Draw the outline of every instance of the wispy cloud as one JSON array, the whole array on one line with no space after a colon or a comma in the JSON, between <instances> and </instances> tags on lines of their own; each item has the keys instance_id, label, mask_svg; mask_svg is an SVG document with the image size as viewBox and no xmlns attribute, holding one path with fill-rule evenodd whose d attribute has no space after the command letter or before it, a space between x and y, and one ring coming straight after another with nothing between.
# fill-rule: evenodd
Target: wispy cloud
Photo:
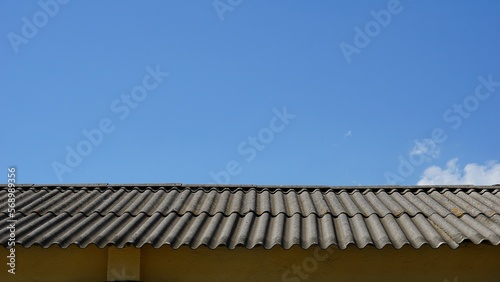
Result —
<instances>
[{"instance_id":1,"label":"wispy cloud","mask_svg":"<svg viewBox=\"0 0 500 282\"><path fill-rule=\"evenodd\" d=\"M412 155L425 155L429 156L433 158L437 158L440 154L440 150L436 143L431 139L429 138L425 138L427 139L415 139L414 141L414 145L412 149L409 154Z\"/></svg>"},{"instance_id":2,"label":"wispy cloud","mask_svg":"<svg viewBox=\"0 0 500 282\"><path fill-rule=\"evenodd\" d=\"M352 136L352 132L353 131L349 130L344 134L344 137L351 137Z\"/></svg>"},{"instance_id":3,"label":"wispy cloud","mask_svg":"<svg viewBox=\"0 0 500 282\"><path fill-rule=\"evenodd\" d=\"M457 185L461 184L482 185L487 185L500 184L500 164L493 161L488 162L484 165L473 163L467 164L462 170L458 165L458 158L455 158L448 161L445 168L441 168L437 166L432 166L426 169L423 174L417 185Z\"/></svg>"}]
</instances>

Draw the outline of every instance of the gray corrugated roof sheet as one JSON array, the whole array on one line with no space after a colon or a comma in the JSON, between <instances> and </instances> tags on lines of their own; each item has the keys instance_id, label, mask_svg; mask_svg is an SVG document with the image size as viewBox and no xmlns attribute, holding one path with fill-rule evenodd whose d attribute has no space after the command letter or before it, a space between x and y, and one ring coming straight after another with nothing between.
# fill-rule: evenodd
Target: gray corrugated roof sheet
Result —
<instances>
[{"instance_id":1,"label":"gray corrugated roof sheet","mask_svg":"<svg viewBox=\"0 0 500 282\"><path fill-rule=\"evenodd\" d=\"M361 248L371 244L380 249L388 244L398 249L407 244L417 248L425 244L435 248L444 244L456 249L462 241L500 245L500 187L496 186L379 187L265 186L222 186L169 184L165 185L70 185L64 186L26 185L16 188L16 242L26 247L37 245L47 247L55 244L65 248L72 244L84 247L93 244L102 247L113 245L120 247L131 245L138 247L149 244L155 247L166 245L177 248L185 244L195 249L202 245L214 248L224 245L231 249L240 245L249 248L263 246L268 249L278 245L287 249L295 245L307 248L316 245L325 248L335 245L342 249L351 244ZM6 206L0 214L0 222L8 226ZM7 191L4 187L0 192L0 202L7 203ZM8 238L7 229L3 227L0 232L1 238Z\"/></svg>"}]
</instances>

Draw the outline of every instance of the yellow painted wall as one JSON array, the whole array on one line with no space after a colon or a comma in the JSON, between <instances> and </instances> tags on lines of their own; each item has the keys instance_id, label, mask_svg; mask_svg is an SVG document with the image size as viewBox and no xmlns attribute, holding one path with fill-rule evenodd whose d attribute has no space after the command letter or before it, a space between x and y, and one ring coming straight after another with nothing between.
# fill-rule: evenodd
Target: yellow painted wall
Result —
<instances>
[{"instance_id":1,"label":"yellow painted wall","mask_svg":"<svg viewBox=\"0 0 500 282\"><path fill-rule=\"evenodd\" d=\"M33 246L27 249L21 247L16 245L15 251L16 257L16 274L13 275L7 272L8 268L6 264L7 260L8 250L4 248L0 248L0 261L2 261L2 267L0 273L0 281L102 281L106 281L107 253L107 249L100 249L93 244L83 249L76 246L71 246L66 249L55 246L45 249L38 246Z\"/></svg>"},{"instance_id":2,"label":"yellow painted wall","mask_svg":"<svg viewBox=\"0 0 500 282\"><path fill-rule=\"evenodd\" d=\"M397 250L390 246L381 250L371 247L360 249L351 246L346 250L331 248L327 251L314 248L303 250L299 246L286 251L280 247L267 250L261 248L249 250L242 248L230 251L223 248L212 250L205 248L194 250L184 247L176 251L167 246L156 250L149 245L141 250L141 269L144 281L204 281L216 276L218 281L284 281L305 281L374 281L460 281L500 281L500 246L482 245L467 245L454 250L446 246L435 249L425 246L417 250L409 246ZM303 280L291 271L294 265L300 266ZM287 270L291 272L283 277Z\"/></svg>"},{"instance_id":3,"label":"yellow painted wall","mask_svg":"<svg viewBox=\"0 0 500 282\"><path fill-rule=\"evenodd\" d=\"M72 246L67 249L33 247L26 249L16 246L16 275L7 274L7 250L0 247L0 255L3 259L0 281L105 281L110 277L132 278L138 272L142 281L284 281L324 281L437 281L441 282L488 281L500 281L500 246L466 244L455 251L446 246L435 249L425 246L417 250L407 246L399 251L390 246L380 250L370 247L360 249L351 246L346 250L331 248L327 250L320 250L314 247L305 251L298 246L286 251L278 246L269 251L262 248L229 250L224 247L213 250L204 247L194 250L184 246L176 251L167 246L157 249L147 245L140 250L118 251L113 247L102 249L92 246L82 249ZM126 265L120 270L120 260ZM140 269L133 265L140 262Z\"/></svg>"}]
</instances>

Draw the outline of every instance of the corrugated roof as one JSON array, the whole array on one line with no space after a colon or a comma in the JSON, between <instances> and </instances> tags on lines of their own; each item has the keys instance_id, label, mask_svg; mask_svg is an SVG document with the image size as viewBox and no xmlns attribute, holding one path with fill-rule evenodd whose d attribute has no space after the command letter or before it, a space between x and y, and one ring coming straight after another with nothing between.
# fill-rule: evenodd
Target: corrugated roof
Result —
<instances>
[{"instance_id":1,"label":"corrugated roof","mask_svg":"<svg viewBox=\"0 0 500 282\"><path fill-rule=\"evenodd\" d=\"M295 245L307 248L316 245L325 248L335 245L342 249L352 244L360 248L370 245L381 248L389 244L398 249L407 244L417 248L425 244L435 248L444 244L456 249L463 241L500 245L500 186L471 186L407 187L389 186L381 187L271 186L238 186L169 184L117 185L100 184L96 185L24 185L16 188L16 242L26 247L37 245L47 247L55 244L65 248L72 244L84 247L93 244L102 247L113 245L120 247L131 245L138 247L149 244L157 248L167 244L175 249L185 244L195 249L203 245L213 248L225 246L231 249L241 245L247 248L262 246L268 249L278 245L287 249ZM0 192L0 204L7 203L7 191L4 187ZM5 227L8 216L5 204L0 217ZM8 238L8 229L2 228L0 232L1 238Z\"/></svg>"}]
</instances>

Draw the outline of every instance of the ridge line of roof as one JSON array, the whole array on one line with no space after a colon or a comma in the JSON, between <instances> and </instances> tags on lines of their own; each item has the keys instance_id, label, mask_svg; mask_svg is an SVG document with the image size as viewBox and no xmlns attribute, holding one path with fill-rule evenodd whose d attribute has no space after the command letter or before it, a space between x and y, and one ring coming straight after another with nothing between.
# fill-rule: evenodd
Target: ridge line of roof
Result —
<instances>
[{"instance_id":1,"label":"ridge line of roof","mask_svg":"<svg viewBox=\"0 0 500 282\"><path fill-rule=\"evenodd\" d=\"M16 184L16 187L22 188L29 187L99 187L128 187L132 188L137 187L174 187L197 188L256 188L279 189L340 189L352 190L356 189L360 190L369 189L433 189L440 189L449 188L447 189L470 188L474 189L495 188L500 186L500 184L488 185L365 185L361 186L327 185L279 185L247 184L194 184L172 183L121 183L117 184L105 183L78 183L74 184ZM5 187L9 184L0 184L0 185Z\"/></svg>"}]
</instances>

